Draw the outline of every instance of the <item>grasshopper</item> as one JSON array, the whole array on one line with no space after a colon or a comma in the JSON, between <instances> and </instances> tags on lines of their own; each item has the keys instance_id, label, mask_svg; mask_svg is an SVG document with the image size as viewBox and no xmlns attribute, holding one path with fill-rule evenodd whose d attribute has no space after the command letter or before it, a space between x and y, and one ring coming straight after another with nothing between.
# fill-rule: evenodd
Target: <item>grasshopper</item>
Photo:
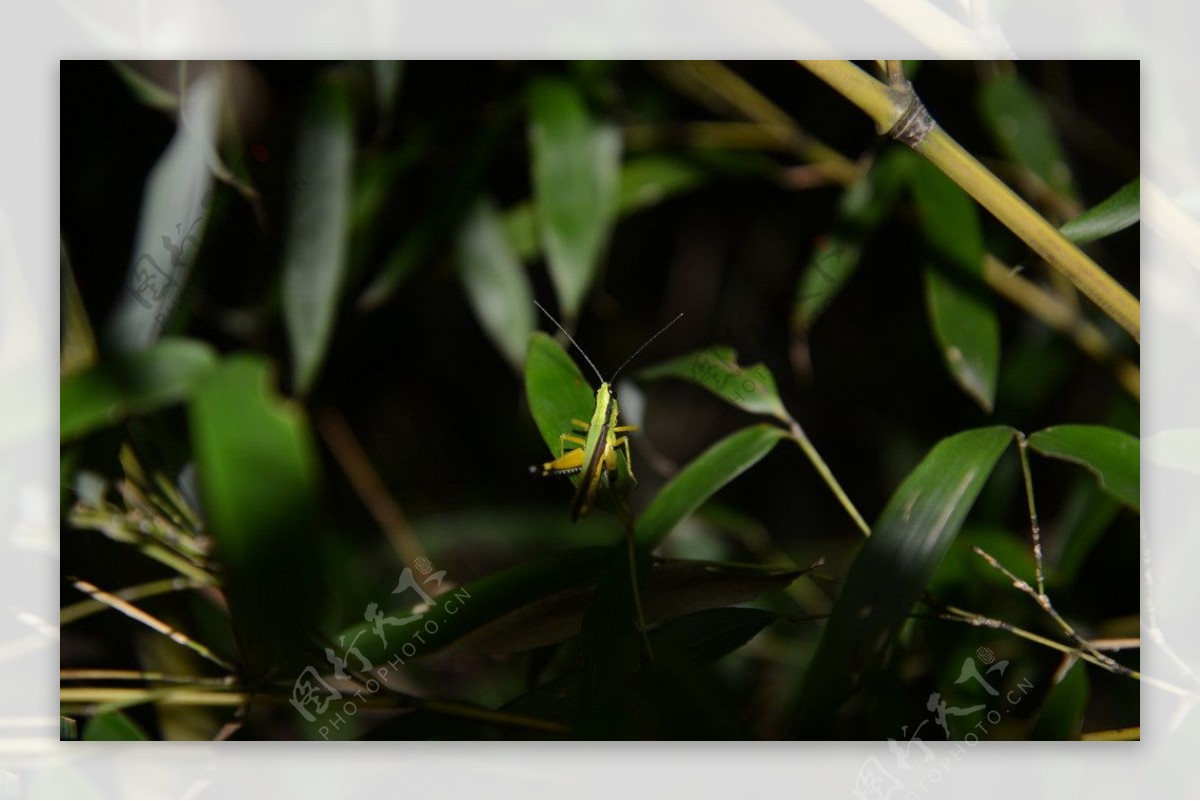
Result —
<instances>
[{"instance_id":1,"label":"grasshopper","mask_svg":"<svg viewBox=\"0 0 1200 801\"><path fill-rule=\"evenodd\" d=\"M597 391L595 408L590 422L577 419L571 419L572 430L560 436L558 459L529 467L531 473L539 473L543 476L583 473L572 504L572 522L587 513L594 504L599 485L608 487L618 468L617 450L622 448L630 480L636 485L637 481L632 468L628 433L639 430L637 425L618 425L619 409L616 396L612 387L618 375L637 355L681 317L682 312L639 347L617 370L609 380L605 380L596 366L573 338L543 306L534 301L537 306L563 333L580 352L602 383ZM579 446L565 451L564 442Z\"/></svg>"}]
</instances>

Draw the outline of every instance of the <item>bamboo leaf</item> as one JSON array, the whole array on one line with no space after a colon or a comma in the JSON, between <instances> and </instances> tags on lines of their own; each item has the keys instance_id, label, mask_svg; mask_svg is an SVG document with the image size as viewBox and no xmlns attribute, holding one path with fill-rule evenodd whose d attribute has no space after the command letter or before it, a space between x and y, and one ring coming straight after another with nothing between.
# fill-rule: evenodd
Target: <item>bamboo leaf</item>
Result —
<instances>
[{"instance_id":1,"label":"bamboo leaf","mask_svg":"<svg viewBox=\"0 0 1200 801\"><path fill-rule=\"evenodd\" d=\"M930 163L920 160L915 171L914 191L925 238L931 253L924 271L930 320L949 371L962 388L989 413L993 408L999 369L1000 352L998 319L991 301L982 290L983 242L977 205L958 186Z\"/></svg>"},{"instance_id":2,"label":"bamboo leaf","mask_svg":"<svg viewBox=\"0 0 1200 801\"><path fill-rule=\"evenodd\" d=\"M725 485L754 465L782 439L788 436L787 432L776 426L761 424L745 428L728 436L711 447L681 470L658 494L636 522L635 537L639 547L647 550L655 548L671 530Z\"/></svg>"},{"instance_id":3,"label":"bamboo leaf","mask_svg":"<svg viewBox=\"0 0 1200 801\"><path fill-rule=\"evenodd\" d=\"M530 339L526 357L525 378L526 395L533 418L547 446L555 457L559 456L560 435L571 428L571 418L589 420L595 404L594 391L565 350L549 335L537 330Z\"/></svg>"},{"instance_id":4,"label":"bamboo leaf","mask_svg":"<svg viewBox=\"0 0 1200 801\"><path fill-rule=\"evenodd\" d=\"M902 189L910 178L916 156L910 149L894 147L885 151L865 175L841 194L834 223L828 234L815 240L813 251L798 283L791 321L794 330L808 331L856 271L867 239L891 212Z\"/></svg>"},{"instance_id":5,"label":"bamboo leaf","mask_svg":"<svg viewBox=\"0 0 1200 801\"><path fill-rule=\"evenodd\" d=\"M460 274L469 299L483 328L509 362L519 368L525 356L530 336L534 328L533 293L524 267L511 247L503 229L500 217L491 201L482 200L470 215L459 237L457 250Z\"/></svg>"},{"instance_id":6,"label":"bamboo leaf","mask_svg":"<svg viewBox=\"0 0 1200 801\"><path fill-rule=\"evenodd\" d=\"M960 432L937 443L893 495L852 563L804 681L797 727L798 734L811 735L846 698L858 688L877 663L945 555L988 477L1014 434L1008 427L991 427Z\"/></svg>"},{"instance_id":7,"label":"bamboo leaf","mask_svg":"<svg viewBox=\"0 0 1200 801\"><path fill-rule=\"evenodd\" d=\"M260 676L304 652L315 626L316 613L323 608L323 585L317 531L318 460L311 432L300 408L282 399L274 387L267 362L255 357L237 355L226 360L198 389L189 403L189 422L208 527L214 537L224 576L223 584L240 644L251 676ZM296 591L263 593L262 588L292 588Z\"/></svg>"},{"instance_id":8,"label":"bamboo leaf","mask_svg":"<svg viewBox=\"0 0 1200 801\"><path fill-rule=\"evenodd\" d=\"M1074 197L1071 174L1051 118L1035 93L1020 76L1014 72L998 77L982 86L979 98L981 116L1001 150L1009 158L1028 167L1055 191L1069 198Z\"/></svg>"},{"instance_id":9,"label":"bamboo leaf","mask_svg":"<svg viewBox=\"0 0 1200 801\"><path fill-rule=\"evenodd\" d=\"M213 178L210 164L222 100L221 82L215 72L199 78L189 89L182 116L186 123L179 125L170 143L147 177L128 279L109 322L107 339L113 350L123 352L144 349L157 340L180 301L203 236L210 206Z\"/></svg>"},{"instance_id":10,"label":"bamboo leaf","mask_svg":"<svg viewBox=\"0 0 1200 801\"><path fill-rule=\"evenodd\" d=\"M751 413L770 415L784 422L790 419L781 401L771 372L761 363L745 367L738 366L736 352L727 346L712 346L638 371L639 377L649 380L671 377L687 380L704 388L731 404Z\"/></svg>"},{"instance_id":11,"label":"bamboo leaf","mask_svg":"<svg viewBox=\"0 0 1200 801\"><path fill-rule=\"evenodd\" d=\"M598 581L620 560L627 559L624 546L574 549L550 554L475 580L438 597L419 619L412 619L412 602L422 600L406 588L399 598L410 605L397 607L390 613L404 624L386 627L386 646L368 623L354 626L341 633L343 642L355 641L371 664L382 664L402 652L409 661L431 656L499 654L520 652L577 637ZM807 571L781 568L731 565L694 561L655 561L644 572L643 604L648 624L673 619L698 611L746 603L764 594L783 589Z\"/></svg>"},{"instance_id":12,"label":"bamboo leaf","mask_svg":"<svg viewBox=\"0 0 1200 801\"><path fill-rule=\"evenodd\" d=\"M580 91L570 83L554 78L540 78L530 87L530 139L534 204L540 237L561 309L568 320L574 318L593 279L614 218L619 187L620 135L614 126L596 120L589 114Z\"/></svg>"},{"instance_id":13,"label":"bamboo leaf","mask_svg":"<svg viewBox=\"0 0 1200 801\"><path fill-rule=\"evenodd\" d=\"M1140 179L1135 179L1094 207L1085 211L1061 227L1061 233L1068 239L1077 244L1081 244L1101 239L1133 225L1140 220Z\"/></svg>"},{"instance_id":14,"label":"bamboo leaf","mask_svg":"<svg viewBox=\"0 0 1200 801\"><path fill-rule=\"evenodd\" d=\"M1084 716L1090 692L1090 684L1086 671L1086 662L1077 659L1057 683L1052 687L1046 698L1031 735L1033 740L1078 740L1082 731Z\"/></svg>"},{"instance_id":15,"label":"bamboo leaf","mask_svg":"<svg viewBox=\"0 0 1200 801\"><path fill-rule=\"evenodd\" d=\"M294 383L298 392L305 395L314 384L329 345L349 261L348 254L354 143L354 117L350 96L345 88L330 82L318 85L307 100L300 119L293 170L298 179L295 191L291 193L283 259L283 308L295 374Z\"/></svg>"},{"instance_id":16,"label":"bamboo leaf","mask_svg":"<svg viewBox=\"0 0 1200 801\"><path fill-rule=\"evenodd\" d=\"M83 741L145 741L150 739L144 730L124 713L118 710L97 713L88 721L83 730Z\"/></svg>"},{"instance_id":17,"label":"bamboo leaf","mask_svg":"<svg viewBox=\"0 0 1200 801\"><path fill-rule=\"evenodd\" d=\"M1137 438L1124 432L1103 426L1089 425L1062 425L1040 430L1029 437L1029 445L1042 454L1082 465L1096 477L1101 488L1109 495L1134 510L1140 509L1140 444Z\"/></svg>"},{"instance_id":18,"label":"bamboo leaf","mask_svg":"<svg viewBox=\"0 0 1200 801\"><path fill-rule=\"evenodd\" d=\"M186 400L200 382L217 367L217 356L207 344L189 339L167 338L146 349L118 356L72 375L62 381L60 392L60 437L65 441L79 437L97 429Z\"/></svg>"}]
</instances>

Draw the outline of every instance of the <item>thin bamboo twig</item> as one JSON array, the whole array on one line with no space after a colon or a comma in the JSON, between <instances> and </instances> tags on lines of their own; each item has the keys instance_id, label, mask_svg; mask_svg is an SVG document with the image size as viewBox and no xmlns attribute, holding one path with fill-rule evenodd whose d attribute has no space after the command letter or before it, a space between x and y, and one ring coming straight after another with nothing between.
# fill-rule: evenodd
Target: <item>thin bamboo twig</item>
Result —
<instances>
[{"instance_id":1,"label":"thin bamboo twig","mask_svg":"<svg viewBox=\"0 0 1200 801\"><path fill-rule=\"evenodd\" d=\"M1131 727L1087 733L1081 734L1080 739L1086 741L1124 741L1141 740L1140 727Z\"/></svg>"},{"instance_id":2,"label":"thin bamboo twig","mask_svg":"<svg viewBox=\"0 0 1200 801\"><path fill-rule=\"evenodd\" d=\"M339 412L330 408L317 417L318 428L359 497L383 530L404 564L416 572L418 560L427 559L427 555L411 524L398 503L390 493L355 435Z\"/></svg>"},{"instance_id":3,"label":"thin bamboo twig","mask_svg":"<svg viewBox=\"0 0 1200 801\"><path fill-rule=\"evenodd\" d=\"M96 600L109 606L136 621L166 636L173 641L193 651L198 655L230 673L237 673L236 667L223 659L199 642L115 595L104 591L87 581L75 578L72 582L74 587Z\"/></svg>"},{"instance_id":4,"label":"thin bamboo twig","mask_svg":"<svg viewBox=\"0 0 1200 801\"><path fill-rule=\"evenodd\" d=\"M60 674L60 681L117 681L172 684L219 687L235 687L237 678L230 676L213 678L189 676L177 676L154 671L145 671L110 669L61 669Z\"/></svg>"},{"instance_id":5,"label":"thin bamboo twig","mask_svg":"<svg viewBox=\"0 0 1200 801\"><path fill-rule=\"evenodd\" d=\"M871 529L843 489L830 469L811 442L799 424L789 416L787 420L789 427L789 438L796 442L843 507L850 516L864 536L869 537L871 533Z\"/></svg>"},{"instance_id":6,"label":"thin bamboo twig","mask_svg":"<svg viewBox=\"0 0 1200 801\"><path fill-rule=\"evenodd\" d=\"M947 614L936 615L941 619L999 630L1066 654L1076 655L1081 659L1109 671L1108 666L1091 654L1075 646L1063 643L1034 633L1004 621L988 617L956 607L948 605L944 607ZM1140 672L1119 665L1119 674L1185 698L1195 698L1196 693L1160 679L1144 675Z\"/></svg>"},{"instance_id":7,"label":"thin bamboo twig","mask_svg":"<svg viewBox=\"0 0 1200 801\"><path fill-rule=\"evenodd\" d=\"M828 178L842 184L854 183L861 174L863 168L830 146L807 133L799 123L750 84L718 61L667 62L661 68L663 73L678 87L711 107L713 99L749 120L756 122L777 139L778 146L791 150L825 173Z\"/></svg>"},{"instance_id":8,"label":"thin bamboo twig","mask_svg":"<svg viewBox=\"0 0 1200 801\"><path fill-rule=\"evenodd\" d=\"M1029 596L1050 616L1068 638L1076 642L1079 650L1090 655L1101 665L1113 672L1128 675L1131 670L1098 650L1072 627L1054 608L1047 595L1035 591L1028 583L1011 572L996 559L978 546L973 546L972 550L987 562L990 566L1009 578L1014 588Z\"/></svg>"},{"instance_id":9,"label":"thin bamboo twig","mask_svg":"<svg viewBox=\"0 0 1200 801\"><path fill-rule=\"evenodd\" d=\"M787 168L784 173L785 185L798 189L808 189L833 180L844 186L850 186L861 177L862 167L819 140L804 132L796 121L751 87L752 94L745 91L748 84L718 62L691 62L706 64L708 82L701 86L692 86L687 79L668 71L676 85L695 96L704 92L715 94L736 111L754 122L759 128L758 138L774 138L774 148L792 147L786 143L806 136L815 148L808 155L825 161ZM1071 338L1082 351L1100 363L1111 362L1117 382L1136 399L1140 398L1140 373L1135 364L1118 355L1106 336L1079 313L1078 305L1071 302L1074 297L1060 298L1018 275L992 254L986 253L984 267L984 281L995 291L1052 329ZM694 142L699 146L716 144L706 141L702 144L698 134ZM718 137L732 138L732 130ZM1061 275L1054 270L1050 275L1056 279ZM722 123L707 123L715 128Z\"/></svg>"},{"instance_id":10,"label":"thin bamboo twig","mask_svg":"<svg viewBox=\"0 0 1200 801\"><path fill-rule=\"evenodd\" d=\"M177 591L202 588L208 585L187 577L173 577L132 586L112 593L115 597L128 601L133 601ZM90 598L64 607L60 611L59 626L65 626L112 606Z\"/></svg>"}]
</instances>

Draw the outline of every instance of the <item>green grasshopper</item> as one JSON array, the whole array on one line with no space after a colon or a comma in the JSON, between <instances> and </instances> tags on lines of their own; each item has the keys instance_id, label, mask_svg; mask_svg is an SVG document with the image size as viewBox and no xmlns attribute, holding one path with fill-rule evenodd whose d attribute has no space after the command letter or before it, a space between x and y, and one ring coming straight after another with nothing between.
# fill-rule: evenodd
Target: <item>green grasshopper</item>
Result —
<instances>
[{"instance_id":1,"label":"green grasshopper","mask_svg":"<svg viewBox=\"0 0 1200 801\"><path fill-rule=\"evenodd\" d=\"M563 333L580 352L602 383L596 393L596 404L590 423L576 419L570 420L573 432L586 433L586 440L577 433L563 433L560 438L558 459L529 467L531 473L539 473L543 476L583 473L572 504L572 522L587 513L594 504L598 489L601 484L608 487L618 468L617 449L623 449L629 477L633 484L638 484L632 468L628 433L639 430L637 425L618 426L619 409L616 396L612 386L620 372L643 350L681 317L682 312L639 347L618 369L607 382L584 351L550 313L534 300L537 306ZM567 442L579 446L565 452L563 444Z\"/></svg>"}]
</instances>

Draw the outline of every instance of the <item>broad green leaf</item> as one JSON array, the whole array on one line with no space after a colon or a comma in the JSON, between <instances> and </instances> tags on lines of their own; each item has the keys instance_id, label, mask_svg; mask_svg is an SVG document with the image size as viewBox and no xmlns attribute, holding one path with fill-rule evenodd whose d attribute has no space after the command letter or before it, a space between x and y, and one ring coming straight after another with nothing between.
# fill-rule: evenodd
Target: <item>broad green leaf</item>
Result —
<instances>
[{"instance_id":1,"label":"broad green leaf","mask_svg":"<svg viewBox=\"0 0 1200 801\"><path fill-rule=\"evenodd\" d=\"M763 609L739 607L723 607L692 613L651 628L648 633L651 649L659 660L664 657L695 666L702 666L720 659L743 645L779 617L774 613ZM505 705L503 711L561 721L574 720L577 714L583 675L581 670L575 669L556 679L546 682Z\"/></svg>"},{"instance_id":2,"label":"broad green leaf","mask_svg":"<svg viewBox=\"0 0 1200 801\"><path fill-rule=\"evenodd\" d=\"M575 362L551 336L536 330L529 342L525 367L525 390L532 416L547 446L555 457L559 456L560 436L571 428L571 419L589 420L595 405L595 392L584 377Z\"/></svg>"},{"instance_id":3,"label":"broad green leaf","mask_svg":"<svg viewBox=\"0 0 1200 801\"><path fill-rule=\"evenodd\" d=\"M670 377L683 379L703 387L729 403L751 413L770 415L786 423L790 419L779 397L773 377L769 370L761 363L745 367L738 366L736 352L727 346L714 346L637 371L640 378L651 380Z\"/></svg>"},{"instance_id":4,"label":"broad green leaf","mask_svg":"<svg viewBox=\"0 0 1200 801\"><path fill-rule=\"evenodd\" d=\"M628 559L619 554L615 564L596 583L580 626L580 656L584 677L585 715L603 718L614 703L618 703L629 679L641 668L641 640L638 628L633 585ZM643 591L650 560L643 554L639 554L638 565L639 591Z\"/></svg>"},{"instance_id":5,"label":"broad green leaf","mask_svg":"<svg viewBox=\"0 0 1200 801\"><path fill-rule=\"evenodd\" d=\"M457 252L460 274L469 299L480 323L501 352L514 367L519 367L526 354L529 339L534 327L533 294L525 269L508 242L498 213L490 201L484 200L477 205L459 235Z\"/></svg>"},{"instance_id":6,"label":"broad green leaf","mask_svg":"<svg viewBox=\"0 0 1200 801\"><path fill-rule=\"evenodd\" d=\"M1014 434L1007 426L967 430L946 438L936 444L894 493L853 561L804 680L797 729L801 735L812 734L845 699L860 686L907 617L945 555L992 470Z\"/></svg>"},{"instance_id":7,"label":"broad green leaf","mask_svg":"<svg viewBox=\"0 0 1200 801\"><path fill-rule=\"evenodd\" d=\"M705 664L717 660L741 647L780 617L774 612L762 609L738 607L723 607L693 613L668 621L650 631L651 646L657 653L672 653L692 664Z\"/></svg>"},{"instance_id":8,"label":"broad green leaf","mask_svg":"<svg viewBox=\"0 0 1200 801\"><path fill-rule=\"evenodd\" d=\"M144 730L123 712L114 710L100 713L92 717L84 726L82 739L86 741L145 741L150 739Z\"/></svg>"},{"instance_id":9,"label":"broad green leaf","mask_svg":"<svg viewBox=\"0 0 1200 801\"><path fill-rule=\"evenodd\" d=\"M293 169L297 182L290 199L283 255L283 309L295 374L294 384L299 394L306 394L313 385L329 346L347 268L354 145L354 115L348 89L330 81L314 87L300 115Z\"/></svg>"},{"instance_id":10,"label":"broad green leaf","mask_svg":"<svg viewBox=\"0 0 1200 801\"><path fill-rule=\"evenodd\" d=\"M959 187L929 162L920 160L915 171L914 192L930 257L924 270L927 301L932 328L950 373L964 390L989 413L993 408L1000 360L999 327L997 314L981 282L984 251L978 209L974 201Z\"/></svg>"},{"instance_id":11,"label":"broad green leaf","mask_svg":"<svg viewBox=\"0 0 1200 801\"><path fill-rule=\"evenodd\" d=\"M299 653L311 639L316 613L324 606L317 532L318 459L311 432L300 408L281 398L273 384L269 365L260 358L242 355L229 358L194 393L189 406L189 421L205 514L223 572L223 584L247 667L252 676L259 676Z\"/></svg>"},{"instance_id":12,"label":"broad green leaf","mask_svg":"<svg viewBox=\"0 0 1200 801\"><path fill-rule=\"evenodd\" d=\"M414 603L423 599L403 582L390 615L404 624L385 627L386 646L368 623L355 625L340 634L345 643L357 639L358 647L373 664L381 664L401 652L409 661L432 655L474 655L512 653L561 642L577 635L597 581L619 560L627 559L624 545L575 549L550 554L484 577L440 595L419 620L410 620ZM698 611L748 602L765 593L783 589L806 571L703 562L658 560L644 571L643 607L649 624Z\"/></svg>"},{"instance_id":13,"label":"broad green leaf","mask_svg":"<svg viewBox=\"0 0 1200 801\"><path fill-rule=\"evenodd\" d=\"M620 136L616 127L592 118L577 87L557 78L538 78L530 87L530 138L533 194L539 234L562 312L568 320L575 318L585 295L592 282L615 216L616 200L619 190Z\"/></svg>"},{"instance_id":14,"label":"broad green leaf","mask_svg":"<svg viewBox=\"0 0 1200 801\"><path fill-rule=\"evenodd\" d=\"M643 581L642 600L647 623L653 624L703 610L749 602L766 593L783 589L808 571L693 561L654 561L639 578ZM578 634L592 591L591 584L575 585L562 589L489 621L486 625L447 645L445 653L481 654L486 653L510 653L562 641ZM623 545L608 551L606 568L615 558L626 559Z\"/></svg>"},{"instance_id":15,"label":"broad green leaf","mask_svg":"<svg viewBox=\"0 0 1200 801\"><path fill-rule=\"evenodd\" d=\"M979 101L981 117L1005 156L1029 168L1054 190L1065 197L1074 198L1071 174L1056 133L1053 121L1033 90L1013 71L984 84L980 90Z\"/></svg>"},{"instance_id":16,"label":"broad green leaf","mask_svg":"<svg viewBox=\"0 0 1200 801\"><path fill-rule=\"evenodd\" d=\"M1068 239L1078 245L1103 238L1126 228L1138 222L1140 217L1140 179L1135 179L1094 207L1085 211L1061 227L1060 231Z\"/></svg>"},{"instance_id":17,"label":"broad green leaf","mask_svg":"<svg viewBox=\"0 0 1200 801\"><path fill-rule=\"evenodd\" d=\"M107 338L112 350L123 352L143 349L156 341L179 304L202 239L211 201L213 177L210 165L222 101L220 77L215 71L198 79L189 87L182 116L187 122L178 126L174 135L147 178L128 276L108 325Z\"/></svg>"},{"instance_id":18,"label":"broad green leaf","mask_svg":"<svg viewBox=\"0 0 1200 801\"><path fill-rule=\"evenodd\" d=\"M725 485L755 464L782 439L788 436L787 432L773 425L761 424L742 429L721 440L687 465L667 483L636 521L635 534L638 547L649 550L658 545L671 530Z\"/></svg>"},{"instance_id":19,"label":"broad green leaf","mask_svg":"<svg viewBox=\"0 0 1200 801\"><path fill-rule=\"evenodd\" d=\"M1090 692L1090 686L1084 661L1078 659L1048 693L1031 735L1032 740L1079 740L1082 731L1084 716Z\"/></svg>"},{"instance_id":20,"label":"broad green leaf","mask_svg":"<svg viewBox=\"0 0 1200 801\"><path fill-rule=\"evenodd\" d=\"M1044 429L1029 436L1029 445L1042 454L1080 464L1094 474L1103 490L1118 501L1135 510L1140 509L1140 444L1137 438L1122 431L1099 425L1061 425Z\"/></svg>"},{"instance_id":21,"label":"broad green leaf","mask_svg":"<svg viewBox=\"0 0 1200 801\"><path fill-rule=\"evenodd\" d=\"M886 150L865 175L841 194L834 223L828 234L814 240L814 248L797 286L791 322L793 330L808 331L857 269L866 241L892 210L901 190L910 178L915 155L907 148L893 147Z\"/></svg>"},{"instance_id":22,"label":"broad green leaf","mask_svg":"<svg viewBox=\"0 0 1200 801\"><path fill-rule=\"evenodd\" d=\"M217 356L207 344L190 339L166 338L147 349L117 356L63 379L60 390L60 436L64 441L79 437L98 428L115 424L134 415L144 414L186 400L200 382L217 367Z\"/></svg>"}]
</instances>

